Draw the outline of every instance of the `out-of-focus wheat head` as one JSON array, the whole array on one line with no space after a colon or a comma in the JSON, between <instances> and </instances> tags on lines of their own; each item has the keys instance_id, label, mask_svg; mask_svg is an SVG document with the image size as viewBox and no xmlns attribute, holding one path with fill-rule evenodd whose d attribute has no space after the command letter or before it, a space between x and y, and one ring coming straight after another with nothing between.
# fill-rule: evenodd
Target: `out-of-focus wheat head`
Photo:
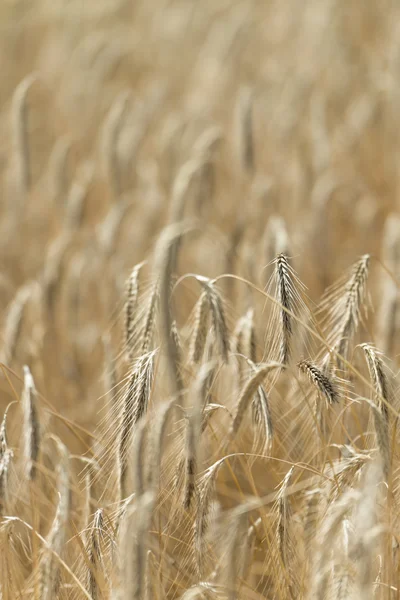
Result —
<instances>
[{"instance_id":1,"label":"out-of-focus wheat head","mask_svg":"<svg viewBox=\"0 0 400 600\"><path fill-rule=\"evenodd\" d=\"M0 5L0 310L0 597L5 600L160 600L195 599L260 600L387 599L400 597L400 561L398 398L400 304L399 129L399 8L396 3L358 0L291 2L243 0L85 0L14 1Z\"/></svg>"}]
</instances>

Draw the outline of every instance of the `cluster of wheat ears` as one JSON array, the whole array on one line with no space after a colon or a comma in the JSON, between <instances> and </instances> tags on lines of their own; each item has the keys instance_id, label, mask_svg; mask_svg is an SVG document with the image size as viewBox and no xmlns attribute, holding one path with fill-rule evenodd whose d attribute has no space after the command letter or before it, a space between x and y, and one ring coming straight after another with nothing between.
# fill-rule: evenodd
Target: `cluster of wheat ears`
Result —
<instances>
[{"instance_id":1,"label":"cluster of wheat ears","mask_svg":"<svg viewBox=\"0 0 400 600\"><path fill-rule=\"evenodd\" d=\"M399 182L399 7L389 2L314 0L299 3L248 0L37 1L4 3L0 8L0 305L2 320L0 351L0 600L32 599L151 600L173 599L292 600L400 598L400 495L398 363L400 320L400 217L397 213Z\"/></svg>"}]
</instances>

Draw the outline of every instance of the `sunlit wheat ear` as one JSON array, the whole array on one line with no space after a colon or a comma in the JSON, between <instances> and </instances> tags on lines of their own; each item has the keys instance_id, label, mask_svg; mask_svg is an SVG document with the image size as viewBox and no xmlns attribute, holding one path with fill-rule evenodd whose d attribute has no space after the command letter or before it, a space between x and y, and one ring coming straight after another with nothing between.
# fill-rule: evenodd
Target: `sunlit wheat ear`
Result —
<instances>
[{"instance_id":1,"label":"sunlit wheat ear","mask_svg":"<svg viewBox=\"0 0 400 600\"><path fill-rule=\"evenodd\" d=\"M293 272L285 255L279 254L275 260L275 274L277 285L277 297L281 306L280 316L281 328L280 334L281 338L280 359L283 364L287 364L290 360L293 329L293 323L292 316L288 313L293 313L295 309L295 289L292 274Z\"/></svg>"},{"instance_id":2,"label":"sunlit wheat ear","mask_svg":"<svg viewBox=\"0 0 400 600\"><path fill-rule=\"evenodd\" d=\"M12 125L13 147L13 154L15 173L15 181L18 188L18 197L17 206L22 209L26 194L29 192L31 184L31 171L28 126L28 92L32 85L36 80L35 75L28 75L17 87L13 95L12 102Z\"/></svg>"},{"instance_id":3,"label":"sunlit wheat ear","mask_svg":"<svg viewBox=\"0 0 400 600\"><path fill-rule=\"evenodd\" d=\"M296 544L294 542L291 530L292 524L292 511L290 501L287 494L288 490L293 474L294 467L290 468L283 481L278 496L278 513L277 536L278 545L281 561L288 578L288 585L290 592L290 596L294 598L298 597L299 591L299 584L296 572L297 562Z\"/></svg>"},{"instance_id":4,"label":"sunlit wheat ear","mask_svg":"<svg viewBox=\"0 0 400 600\"><path fill-rule=\"evenodd\" d=\"M173 412L175 405L175 400L163 403L158 409L156 415L154 425L151 429L150 460L149 473L149 485L154 491L158 489L160 481L161 464L163 455L165 437L169 418Z\"/></svg>"},{"instance_id":5,"label":"sunlit wheat ear","mask_svg":"<svg viewBox=\"0 0 400 600\"><path fill-rule=\"evenodd\" d=\"M195 214L201 217L207 204L212 200L215 184L215 173L214 156L222 136L220 127L212 127L203 133L196 142L194 149L194 154L199 157L200 164L197 177L197 185L194 191L194 198Z\"/></svg>"},{"instance_id":6,"label":"sunlit wheat ear","mask_svg":"<svg viewBox=\"0 0 400 600\"><path fill-rule=\"evenodd\" d=\"M369 255L363 255L352 268L352 272L350 278L344 281L342 280L332 286L324 296L319 310L327 315L326 321L323 325L327 333L327 338L330 345L339 356L337 360L338 369L343 369L344 365L343 359L347 361L349 356L350 344L358 328L362 310L365 306L366 298L366 287L369 269Z\"/></svg>"},{"instance_id":7,"label":"sunlit wheat ear","mask_svg":"<svg viewBox=\"0 0 400 600\"><path fill-rule=\"evenodd\" d=\"M59 439L57 444L60 460L57 471L58 473L58 491L59 499L54 520L47 538L47 546L43 549L43 553L40 563L40 575L41 599L46 600L52 600L57 594L60 583L60 576L59 561L55 558L54 553L60 556L67 540L67 528L69 516L70 500L69 477L69 455L67 449Z\"/></svg>"},{"instance_id":8,"label":"sunlit wheat ear","mask_svg":"<svg viewBox=\"0 0 400 600\"><path fill-rule=\"evenodd\" d=\"M96 235L99 247L103 254L105 259L111 258L117 250L117 245L119 238L120 231L129 210L132 206L131 198L125 197L117 203L113 204L101 223L100 222L96 229Z\"/></svg>"},{"instance_id":9,"label":"sunlit wheat ear","mask_svg":"<svg viewBox=\"0 0 400 600\"><path fill-rule=\"evenodd\" d=\"M150 527L154 503L154 496L149 492L147 492L127 508L121 526L121 538L120 547L122 567L121 571L121 579L123 594L122 598L129 598L133 600L141 600L144 589L146 564L147 544L147 537Z\"/></svg>"},{"instance_id":10,"label":"sunlit wheat ear","mask_svg":"<svg viewBox=\"0 0 400 600\"><path fill-rule=\"evenodd\" d=\"M129 277L127 280L125 290L125 344L128 357L131 361L134 356L135 349L137 340L135 340L135 334L137 335L135 324L135 319L137 310L139 294L139 277L141 269L145 262L141 262L133 268Z\"/></svg>"},{"instance_id":11,"label":"sunlit wheat ear","mask_svg":"<svg viewBox=\"0 0 400 600\"><path fill-rule=\"evenodd\" d=\"M72 144L70 139L63 137L58 139L57 139L49 160L49 182L51 190L51 196L57 206L64 207L68 185L68 162L71 150Z\"/></svg>"},{"instance_id":12,"label":"sunlit wheat ear","mask_svg":"<svg viewBox=\"0 0 400 600\"><path fill-rule=\"evenodd\" d=\"M256 430L255 443L255 448L260 438L261 441L261 451L267 454L271 451L274 431L272 417L270 409L268 396L262 384L258 388L256 393L253 397L251 406L252 408L252 419ZM256 373L258 369L257 365L251 361L249 362L253 372Z\"/></svg>"},{"instance_id":13,"label":"sunlit wheat ear","mask_svg":"<svg viewBox=\"0 0 400 600\"><path fill-rule=\"evenodd\" d=\"M113 104L105 121L103 135L103 159L104 167L113 195L114 199L119 199L122 193L121 172L121 167L118 154L118 143L125 116L127 110L130 97L130 92L122 92L117 98Z\"/></svg>"},{"instance_id":14,"label":"sunlit wheat ear","mask_svg":"<svg viewBox=\"0 0 400 600\"><path fill-rule=\"evenodd\" d=\"M195 364L200 363L203 355L207 337L209 312L209 304L206 291L204 290L201 294L195 308L194 332L191 340L190 351L190 361Z\"/></svg>"},{"instance_id":15,"label":"sunlit wheat ear","mask_svg":"<svg viewBox=\"0 0 400 600\"><path fill-rule=\"evenodd\" d=\"M65 229L70 232L75 232L79 230L82 224L84 214L85 202L94 173L94 167L92 163L88 162L83 166L81 174L72 184L67 197L65 209Z\"/></svg>"},{"instance_id":16,"label":"sunlit wheat ear","mask_svg":"<svg viewBox=\"0 0 400 600\"><path fill-rule=\"evenodd\" d=\"M104 571L104 567L102 553L102 538L104 535L104 522L103 509L98 509L95 513L88 534L88 541L86 549L89 562L89 568L87 578L87 590L93 600L100 600L103 596L101 589L98 584L99 574Z\"/></svg>"},{"instance_id":17,"label":"sunlit wheat ear","mask_svg":"<svg viewBox=\"0 0 400 600\"><path fill-rule=\"evenodd\" d=\"M236 143L239 162L245 172L251 174L254 170L255 166L254 151L253 126L253 120L252 116L253 108L253 94L250 88L242 88L239 93L236 109Z\"/></svg>"},{"instance_id":18,"label":"sunlit wheat ear","mask_svg":"<svg viewBox=\"0 0 400 600\"><path fill-rule=\"evenodd\" d=\"M199 460L200 438L202 430L202 418L204 406L204 399L205 383L213 366L212 364L208 364L201 367L193 387L193 390L190 396L192 403L188 408L187 413L185 448L185 480L184 503L185 509L189 509L193 498L196 492L196 479Z\"/></svg>"},{"instance_id":19,"label":"sunlit wheat ear","mask_svg":"<svg viewBox=\"0 0 400 600\"><path fill-rule=\"evenodd\" d=\"M63 277L68 251L71 245L72 237L69 232L65 232L57 237L50 245L46 256L42 276L43 291L47 306L50 312L54 311L57 290L60 286Z\"/></svg>"},{"instance_id":20,"label":"sunlit wheat ear","mask_svg":"<svg viewBox=\"0 0 400 600\"><path fill-rule=\"evenodd\" d=\"M33 378L28 367L24 365L24 386L21 400L23 409L24 452L24 456L26 468L26 473L28 480L34 480L36 475L36 463L38 459L40 447L40 432L39 421L36 404L37 400L37 396Z\"/></svg>"},{"instance_id":21,"label":"sunlit wheat ear","mask_svg":"<svg viewBox=\"0 0 400 600\"><path fill-rule=\"evenodd\" d=\"M140 343L141 353L145 353L149 352L153 343L155 321L159 297L159 286L157 281L152 284L152 285L143 320L143 328L141 334Z\"/></svg>"},{"instance_id":22,"label":"sunlit wheat ear","mask_svg":"<svg viewBox=\"0 0 400 600\"><path fill-rule=\"evenodd\" d=\"M205 565L206 555L206 536L210 522L210 511L215 489L215 481L219 470L226 458L222 458L209 467L205 472L199 485L198 500L196 504L197 509L194 527L196 565L199 575L202 576Z\"/></svg>"},{"instance_id":23,"label":"sunlit wheat ear","mask_svg":"<svg viewBox=\"0 0 400 600\"><path fill-rule=\"evenodd\" d=\"M127 496L126 483L129 451L135 426L141 418L147 411L151 390L153 378L155 351L145 354L135 361L127 385L123 400L121 419L119 427L118 457L119 467L119 476L120 494L121 500Z\"/></svg>"},{"instance_id":24,"label":"sunlit wheat ear","mask_svg":"<svg viewBox=\"0 0 400 600\"><path fill-rule=\"evenodd\" d=\"M209 305L212 323L219 355L224 362L228 362L229 354L229 335L228 328L226 323L225 314L222 297L215 286L215 282L205 277L196 276L197 281L203 286Z\"/></svg>"},{"instance_id":25,"label":"sunlit wheat ear","mask_svg":"<svg viewBox=\"0 0 400 600\"><path fill-rule=\"evenodd\" d=\"M0 459L0 518L7 510L9 499L9 477L11 461L14 455L12 450L10 448L6 448L2 453Z\"/></svg>"},{"instance_id":26,"label":"sunlit wheat ear","mask_svg":"<svg viewBox=\"0 0 400 600\"><path fill-rule=\"evenodd\" d=\"M386 369L378 351L370 344L366 343L361 344L368 367L370 377L376 392L376 402L383 415L386 420L389 418L389 409L388 407L392 402L390 383L388 378Z\"/></svg>"},{"instance_id":27,"label":"sunlit wheat ear","mask_svg":"<svg viewBox=\"0 0 400 600\"><path fill-rule=\"evenodd\" d=\"M23 322L24 310L27 303L32 293L32 286L28 284L19 289L9 308L5 318L3 333L3 347L1 355L1 361L10 364L14 358L17 349Z\"/></svg>"},{"instance_id":28,"label":"sunlit wheat ear","mask_svg":"<svg viewBox=\"0 0 400 600\"><path fill-rule=\"evenodd\" d=\"M392 403L392 396L389 382L384 364L377 351L371 344L361 344L368 367L371 380L373 384L376 393L375 398L376 407L373 407L373 417L377 443L382 458L384 474L387 479L390 469L389 407Z\"/></svg>"},{"instance_id":29,"label":"sunlit wheat ear","mask_svg":"<svg viewBox=\"0 0 400 600\"><path fill-rule=\"evenodd\" d=\"M323 373L315 364L308 360L303 360L298 363L298 367L300 371L307 375L308 378L311 383L326 400L329 404L333 404L339 402L339 391L336 386L334 380Z\"/></svg>"},{"instance_id":30,"label":"sunlit wheat ear","mask_svg":"<svg viewBox=\"0 0 400 600\"><path fill-rule=\"evenodd\" d=\"M159 295L161 330L163 338L163 344L166 350L166 354L169 376L174 393L180 392L183 388L183 383L181 375L181 366L179 358L179 350L176 344L176 339L172 332L172 326L173 320L171 301L172 278L176 270L178 246L183 235L188 231L188 227L178 223L171 225L164 230L159 239L155 251L154 278L159 281Z\"/></svg>"},{"instance_id":31,"label":"sunlit wheat ear","mask_svg":"<svg viewBox=\"0 0 400 600\"><path fill-rule=\"evenodd\" d=\"M259 387L266 378L269 373L275 369L282 369L282 363L272 362L259 365L256 371L245 384L241 392L237 403L233 421L228 436L231 441L238 432L248 407Z\"/></svg>"}]
</instances>

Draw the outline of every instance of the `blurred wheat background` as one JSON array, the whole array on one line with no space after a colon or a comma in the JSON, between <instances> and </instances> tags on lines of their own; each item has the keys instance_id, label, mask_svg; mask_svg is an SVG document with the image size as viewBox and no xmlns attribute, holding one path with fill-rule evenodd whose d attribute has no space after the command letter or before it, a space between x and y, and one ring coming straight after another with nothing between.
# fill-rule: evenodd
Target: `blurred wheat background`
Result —
<instances>
[{"instance_id":1,"label":"blurred wheat background","mask_svg":"<svg viewBox=\"0 0 400 600\"><path fill-rule=\"evenodd\" d=\"M0 7L0 332L0 598L123 600L201 599L400 599L400 562L398 396L400 245L399 189L400 71L400 5L392 0L306 0L302 2L270 0L3 0Z\"/></svg>"}]
</instances>

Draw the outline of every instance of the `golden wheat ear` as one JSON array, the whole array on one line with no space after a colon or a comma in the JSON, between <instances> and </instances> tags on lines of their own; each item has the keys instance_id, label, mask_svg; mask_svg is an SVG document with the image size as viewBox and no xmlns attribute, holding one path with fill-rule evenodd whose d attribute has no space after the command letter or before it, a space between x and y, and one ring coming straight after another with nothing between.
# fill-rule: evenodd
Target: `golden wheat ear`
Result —
<instances>
[{"instance_id":1,"label":"golden wheat ear","mask_svg":"<svg viewBox=\"0 0 400 600\"><path fill-rule=\"evenodd\" d=\"M339 369L344 370L344 361L348 361L352 342L357 331L362 313L366 306L367 283L369 271L370 256L365 254L352 267L350 275L342 278L325 292L318 310L319 315L324 315L321 327L326 334L327 341L335 356L335 360Z\"/></svg>"}]
</instances>

